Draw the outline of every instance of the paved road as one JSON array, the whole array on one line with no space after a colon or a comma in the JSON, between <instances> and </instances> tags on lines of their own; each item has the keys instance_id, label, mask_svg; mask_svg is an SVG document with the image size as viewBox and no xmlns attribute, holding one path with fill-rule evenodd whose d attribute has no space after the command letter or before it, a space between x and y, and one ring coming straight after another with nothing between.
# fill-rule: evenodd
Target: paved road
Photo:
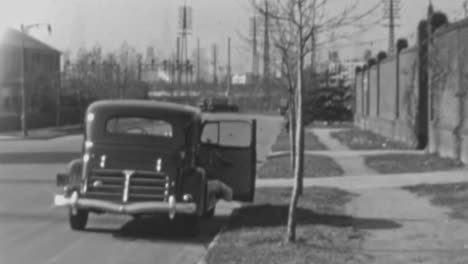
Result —
<instances>
[{"instance_id":1,"label":"paved road","mask_svg":"<svg viewBox=\"0 0 468 264\"><path fill-rule=\"evenodd\" d=\"M129 263L195 263L205 251L206 247L221 227L235 204L225 203L218 207L215 218L203 224L201 235L195 238L187 238L177 232L177 226L171 225L162 219L148 218L137 220L122 216L91 216L88 232L73 232L69 230L66 210L52 208L52 194L58 190L53 186L56 172L64 170L66 162L79 154L82 136L71 136L50 140L10 141L0 141L0 263L14 264L19 263ZM278 132L281 119L276 117L255 116L258 120L258 155L260 161L264 160Z\"/></svg>"}]
</instances>

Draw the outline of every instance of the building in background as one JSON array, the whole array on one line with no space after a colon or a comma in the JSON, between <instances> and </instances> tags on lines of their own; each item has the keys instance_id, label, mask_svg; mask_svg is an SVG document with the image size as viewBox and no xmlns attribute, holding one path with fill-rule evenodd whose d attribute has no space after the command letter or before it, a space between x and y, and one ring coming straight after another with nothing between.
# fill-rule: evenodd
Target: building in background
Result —
<instances>
[{"instance_id":1,"label":"building in background","mask_svg":"<svg viewBox=\"0 0 468 264\"><path fill-rule=\"evenodd\" d=\"M251 73L246 73L242 74L233 74L232 79L232 84L235 85L250 85L254 83L255 81L255 76Z\"/></svg>"},{"instance_id":2,"label":"building in background","mask_svg":"<svg viewBox=\"0 0 468 264\"><path fill-rule=\"evenodd\" d=\"M51 106L47 100L57 97L56 96L60 78L60 60L61 52L54 48L36 39L17 30L9 28L0 33L0 117L8 117L12 122L3 122L3 126L15 126L19 125L19 116L21 104L21 66L22 48L24 52L24 73L26 90L28 91L28 101L29 111L37 113Z\"/></svg>"},{"instance_id":3,"label":"building in background","mask_svg":"<svg viewBox=\"0 0 468 264\"><path fill-rule=\"evenodd\" d=\"M361 66L365 64L364 62L356 59L352 60L343 60L345 61L337 60L329 60L324 62L319 65L319 69L318 71L321 77L321 87L328 87L335 88L340 86L349 87L354 83L355 77L355 71L356 67Z\"/></svg>"}]
</instances>

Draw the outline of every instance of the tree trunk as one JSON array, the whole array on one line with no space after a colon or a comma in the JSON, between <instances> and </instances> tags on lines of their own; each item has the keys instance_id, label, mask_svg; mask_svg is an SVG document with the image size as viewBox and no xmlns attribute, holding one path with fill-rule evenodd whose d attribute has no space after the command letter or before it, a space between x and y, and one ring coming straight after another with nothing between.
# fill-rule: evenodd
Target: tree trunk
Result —
<instances>
[{"instance_id":1,"label":"tree trunk","mask_svg":"<svg viewBox=\"0 0 468 264\"><path fill-rule=\"evenodd\" d=\"M295 145L295 141L296 127L295 122L296 124L295 106L294 91L292 91L290 96L289 113L289 127L290 147L291 147L290 156L291 172L294 173L295 157L296 150Z\"/></svg>"},{"instance_id":2,"label":"tree trunk","mask_svg":"<svg viewBox=\"0 0 468 264\"><path fill-rule=\"evenodd\" d=\"M295 112L296 116L295 127L295 134L296 132L294 145L295 153L295 162L297 159L297 154L301 155L303 160L304 138L304 131L302 131L302 139L300 145L302 146L302 150L301 151L301 147L299 147L297 142L299 129L303 129L303 125L298 125L303 123L302 118L303 118L302 103L303 80L303 72L301 69L299 74L298 72L298 78L300 78L301 79L300 84L301 88L299 89L298 87L296 94L296 105ZM298 194L300 197L303 193L303 171L301 168L300 175L300 176L298 180ZM300 59L302 62L300 62L301 66L302 67L303 67L303 63L303 59ZM299 104L299 96L300 98L300 107ZM301 110L299 113L299 106ZM296 168L296 165L294 165L294 168Z\"/></svg>"},{"instance_id":3,"label":"tree trunk","mask_svg":"<svg viewBox=\"0 0 468 264\"><path fill-rule=\"evenodd\" d=\"M303 175L303 146L304 132L302 116L302 104L303 82L303 61L302 34L302 28L299 26L298 51L297 85L296 90L296 100L295 104L296 108L296 134L295 139L296 149L296 153L294 169L294 184L290 203L289 207L287 229L286 238L286 242L290 243L296 241L296 211L300 193L300 188ZM301 10L301 6L299 4L299 10Z\"/></svg>"}]
</instances>

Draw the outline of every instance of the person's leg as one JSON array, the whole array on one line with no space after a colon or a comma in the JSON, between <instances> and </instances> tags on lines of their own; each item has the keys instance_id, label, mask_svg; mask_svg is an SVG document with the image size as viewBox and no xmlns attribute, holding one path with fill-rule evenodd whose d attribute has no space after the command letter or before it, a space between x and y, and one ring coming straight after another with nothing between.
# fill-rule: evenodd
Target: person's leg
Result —
<instances>
[{"instance_id":1,"label":"person's leg","mask_svg":"<svg viewBox=\"0 0 468 264\"><path fill-rule=\"evenodd\" d=\"M209 180L208 183L208 193L209 195L214 194L214 196L218 199L223 199L227 201L232 201L233 197L233 192L231 188L229 186L222 182L218 180Z\"/></svg>"}]
</instances>

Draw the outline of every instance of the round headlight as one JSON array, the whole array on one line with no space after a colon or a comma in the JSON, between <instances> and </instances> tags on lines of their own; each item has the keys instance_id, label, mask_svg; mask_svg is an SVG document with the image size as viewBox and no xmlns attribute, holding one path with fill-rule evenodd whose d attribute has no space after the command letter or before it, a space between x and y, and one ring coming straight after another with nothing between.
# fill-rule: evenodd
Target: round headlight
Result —
<instances>
[{"instance_id":1,"label":"round headlight","mask_svg":"<svg viewBox=\"0 0 468 264\"><path fill-rule=\"evenodd\" d=\"M193 200L193 199L192 195L188 194L184 194L183 197L183 201L185 202L189 202Z\"/></svg>"}]
</instances>

